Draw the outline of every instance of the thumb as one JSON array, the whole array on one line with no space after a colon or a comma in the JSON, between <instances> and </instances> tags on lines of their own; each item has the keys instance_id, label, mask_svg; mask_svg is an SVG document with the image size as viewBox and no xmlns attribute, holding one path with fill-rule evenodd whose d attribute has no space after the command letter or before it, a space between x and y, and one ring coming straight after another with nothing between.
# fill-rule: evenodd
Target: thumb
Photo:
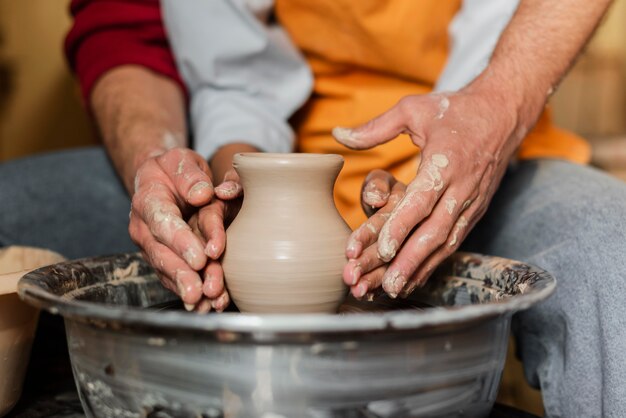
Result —
<instances>
[{"instance_id":1,"label":"thumb","mask_svg":"<svg viewBox=\"0 0 626 418\"><path fill-rule=\"evenodd\" d=\"M197 207L207 204L213 198L213 187L209 167L205 159L193 151L181 148L177 148L168 151L155 159L162 170L169 178L174 186L179 197L190 205Z\"/></svg>"},{"instance_id":2,"label":"thumb","mask_svg":"<svg viewBox=\"0 0 626 418\"><path fill-rule=\"evenodd\" d=\"M354 128L336 127L332 130L332 134L336 140L351 149L369 149L392 140L407 130L406 115L401 109L401 105L399 103L386 112L375 118L361 125Z\"/></svg>"},{"instance_id":3,"label":"thumb","mask_svg":"<svg viewBox=\"0 0 626 418\"><path fill-rule=\"evenodd\" d=\"M237 198L241 196L243 191L238 174L233 167L225 173L224 180L221 184L216 187L215 190L217 197L223 200L232 200Z\"/></svg>"}]
</instances>

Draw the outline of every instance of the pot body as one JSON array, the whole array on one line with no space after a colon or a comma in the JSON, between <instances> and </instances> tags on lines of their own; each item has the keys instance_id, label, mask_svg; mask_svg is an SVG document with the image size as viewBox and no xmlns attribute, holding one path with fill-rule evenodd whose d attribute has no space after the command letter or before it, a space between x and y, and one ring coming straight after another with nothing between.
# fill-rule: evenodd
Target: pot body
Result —
<instances>
[{"instance_id":1,"label":"pot body","mask_svg":"<svg viewBox=\"0 0 626 418\"><path fill-rule=\"evenodd\" d=\"M306 154L277 154L247 153L234 156L233 164L239 175L244 189L244 200L240 212L227 231L227 246L222 263L228 291L240 311L258 313L296 313L335 312L347 292L341 277L345 261L345 245L351 231L338 212L333 202L333 189L336 178L343 165L343 158L338 155Z\"/></svg>"}]
</instances>

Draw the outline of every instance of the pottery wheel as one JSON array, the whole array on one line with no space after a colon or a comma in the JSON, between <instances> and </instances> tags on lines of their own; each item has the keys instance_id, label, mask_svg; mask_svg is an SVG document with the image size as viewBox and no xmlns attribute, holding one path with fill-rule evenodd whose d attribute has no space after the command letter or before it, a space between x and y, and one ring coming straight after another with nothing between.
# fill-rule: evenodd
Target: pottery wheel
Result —
<instances>
[{"instance_id":1,"label":"pottery wheel","mask_svg":"<svg viewBox=\"0 0 626 418\"><path fill-rule=\"evenodd\" d=\"M452 417L489 416L504 361L512 314L546 299L555 289L555 281L547 272L524 263L476 254L458 253L449 258L425 285L406 299L390 299L382 294L370 302L348 298L338 314L238 314L233 306L230 313L201 315L183 312L178 297L163 287L149 265L135 253L60 263L31 272L19 282L20 296L35 306L64 316L72 365L81 399L88 416L107 417L129 416L223 417L229 416L256 417L265 413L288 417Z\"/></svg>"}]
</instances>

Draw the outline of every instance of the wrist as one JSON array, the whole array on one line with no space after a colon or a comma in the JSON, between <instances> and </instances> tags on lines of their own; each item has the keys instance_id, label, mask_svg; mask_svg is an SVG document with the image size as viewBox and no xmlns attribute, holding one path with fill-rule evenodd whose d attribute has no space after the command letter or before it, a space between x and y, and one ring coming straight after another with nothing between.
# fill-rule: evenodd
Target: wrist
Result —
<instances>
[{"instance_id":1,"label":"wrist","mask_svg":"<svg viewBox=\"0 0 626 418\"><path fill-rule=\"evenodd\" d=\"M90 104L105 146L114 165L126 188L131 195L134 193L134 178L139 167L149 159L178 146L186 146L186 133L184 96L177 84L166 78L141 67L131 66L118 66L105 73L94 86L90 99Z\"/></svg>"},{"instance_id":2,"label":"wrist","mask_svg":"<svg viewBox=\"0 0 626 418\"><path fill-rule=\"evenodd\" d=\"M136 144L132 157L132 169L136 171L139 167L149 159L156 157L174 148L180 148L187 147L187 143L182 133L173 133L162 127L155 128L148 126L143 127L137 126L129 133L128 138L136 138L131 142Z\"/></svg>"},{"instance_id":3,"label":"wrist","mask_svg":"<svg viewBox=\"0 0 626 418\"><path fill-rule=\"evenodd\" d=\"M489 65L474 81L464 88L463 92L480 96L489 102L490 109L511 128L511 139L518 145L535 124L545 107L547 99L551 93L548 87L542 88L538 82L532 83L523 77L497 70Z\"/></svg>"},{"instance_id":4,"label":"wrist","mask_svg":"<svg viewBox=\"0 0 626 418\"><path fill-rule=\"evenodd\" d=\"M115 152L115 144L107 144L111 154L117 157L115 162L118 170L130 195L134 194L135 189L134 185L137 172L142 165L150 159L158 156L174 148L187 146L183 134L175 134L162 127L150 126L150 124L138 123L121 137L127 140L123 152Z\"/></svg>"}]
</instances>

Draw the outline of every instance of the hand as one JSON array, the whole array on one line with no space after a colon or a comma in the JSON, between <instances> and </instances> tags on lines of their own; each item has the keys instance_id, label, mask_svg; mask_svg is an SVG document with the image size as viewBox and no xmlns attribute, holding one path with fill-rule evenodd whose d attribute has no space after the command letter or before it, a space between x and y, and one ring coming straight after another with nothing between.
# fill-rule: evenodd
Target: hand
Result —
<instances>
[{"instance_id":1,"label":"hand","mask_svg":"<svg viewBox=\"0 0 626 418\"><path fill-rule=\"evenodd\" d=\"M371 273L382 277L359 282L355 291L360 295L382 282L383 289L392 297L407 295L417 286L423 284L438 264L457 249L470 230L483 215L505 172L508 162L525 133L517 131L516 112L508 108L506 100L483 91L469 89L457 93L407 96L386 113L355 129L336 128L333 133L337 140L353 149L367 149L391 140L400 134L408 134L415 145L421 149L421 161L416 177L409 184L403 197L391 211L379 230L374 226L378 236L375 252L367 247L373 239L360 228L353 234L348 244L347 255L350 260L348 266L361 266L362 278ZM377 187L374 175L363 187L375 197ZM382 183L389 185L395 182L387 177ZM380 195L384 197L387 186L382 188ZM388 262L388 266L383 274L381 267ZM365 225L372 225L373 217ZM378 206L387 204L378 201Z\"/></svg>"},{"instance_id":2,"label":"hand","mask_svg":"<svg viewBox=\"0 0 626 418\"><path fill-rule=\"evenodd\" d=\"M207 262L204 243L192 230L185 219L198 208L208 204L213 197L213 187L208 164L200 155L188 149L182 148L174 148L158 156L147 159L138 169L135 179L135 190L132 200L129 228L130 237L141 249L144 256L156 270L164 286L179 295L189 311L202 298L202 282L198 272L206 266ZM206 253L213 254L210 244Z\"/></svg>"},{"instance_id":3,"label":"hand","mask_svg":"<svg viewBox=\"0 0 626 418\"><path fill-rule=\"evenodd\" d=\"M194 311L205 314L213 309L219 312L223 311L228 305L230 301L228 293L224 285L224 276L222 267L219 259L222 255L225 248L226 240L225 229L232 221L239 211L242 201L241 197L243 189L240 184L238 175L232 167L225 175L223 183L214 189L216 197L209 204L203 207L190 218L189 223L196 235L200 237L202 241L206 242L207 254L209 258L208 264L202 272L203 278L203 297L196 305Z\"/></svg>"}]
</instances>

